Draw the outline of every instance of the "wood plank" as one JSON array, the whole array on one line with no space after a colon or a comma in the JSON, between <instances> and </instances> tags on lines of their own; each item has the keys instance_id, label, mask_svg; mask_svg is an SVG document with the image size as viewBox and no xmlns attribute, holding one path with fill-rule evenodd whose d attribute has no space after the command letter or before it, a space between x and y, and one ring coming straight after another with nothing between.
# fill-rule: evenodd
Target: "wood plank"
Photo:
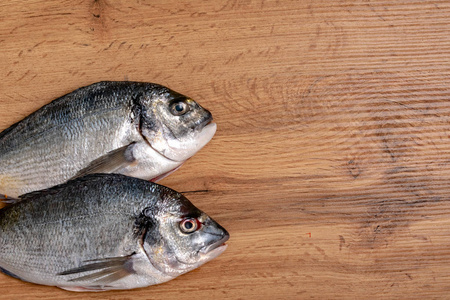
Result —
<instances>
[{"instance_id":1,"label":"wood plank","mask_svg":"<svg viewBox=\"0 0 450 300\"><path fill-rule=\"evenodd\" d=\"M215 260L190 273L164 284L143 289L82 295L91 299L174 299L198 297L209 299L260 299L339 298L343 299L446 298L449 291L450 241L450 92L449 88L450 70L450 3L446 1L267 1L234 0L224 1L121 1L117 0L77 1L29 1L13 0L0 3L0 59L3 68L0 74L0 130L5 128L52 100L81 86L102 80L134 80L156 82L188 95L212 111L218 126L216 137L197 155L162 183L180 191L232 233L227 251ZM0 274L0 299L72 299L81 295L53 288L25 283Z\"/></svg>"}]
</instances>

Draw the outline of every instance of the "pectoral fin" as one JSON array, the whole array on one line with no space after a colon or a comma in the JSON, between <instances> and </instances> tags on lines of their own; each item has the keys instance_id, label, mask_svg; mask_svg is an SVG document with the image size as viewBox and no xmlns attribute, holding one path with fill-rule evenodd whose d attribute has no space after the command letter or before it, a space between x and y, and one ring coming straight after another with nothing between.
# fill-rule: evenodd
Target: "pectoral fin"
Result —
<instances>
[{"instance_id":1,"label":"pectoral fin","mask_svg":"<svg viewBox=\"0 0 450 300\"><path fill-rule=\"evenodd\" d=\"M72 278L68 281L76 282L81 281L89 281L89 284L95 284L91 286L107 285L113 282L121 279L134 273L132 262L132 255L123 257L119 257L90 261L86 261L86 264L79 267L67 270L57 274L61 276L71 275L75 274L80 276Z\"/></svg>"},{"instance_id":2,"label":"pectoral fin","mask_svg":"<svg viewBox=\"0 0 450 300\"><path fill-rule=\"evenodd\" d=\"M136 143L132 143L122 147L111 151L105 155L93 161L85 168L79 171L72 179L78 178L88 174L99 173L113 173L118 170L125 167L129 166L135 162L135 158L133 156L132 149Z\"/></svg>"}]
</instances>

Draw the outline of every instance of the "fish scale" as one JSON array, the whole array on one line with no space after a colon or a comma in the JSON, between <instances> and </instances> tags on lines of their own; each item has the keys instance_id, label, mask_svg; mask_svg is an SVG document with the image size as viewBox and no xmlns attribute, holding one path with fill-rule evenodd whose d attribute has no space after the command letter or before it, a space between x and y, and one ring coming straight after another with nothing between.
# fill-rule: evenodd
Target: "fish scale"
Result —
<instances>
[{"instance_id":1,"label":"fish scale","mask_svg":"<svg viewBox=\"0 0 450 300\"><path fill-rule=\"evenodd\" d=\"M0 161L0 169L2 173L16 174L22 178L33 179L42 177L41 172L37 172L48 168L54 165L62 166L61 162L71 162L68 166L73 174L83 166L83 151L77 151L77 149L82 149L89 145L95 145L96 142L101 143L105 146L101 148L94 148L92 154L98 156L102 153L111 151L115 145L110 143L106 143L110 137L116 135L114 131L107 132L102 136L92 136L91 134L101 127L96 124L88 118L85 123L90 123L88 128L95 128L92 130L88 130L84 136L80 134L76 135L68 134L61 136L62 132L68 133L64 130L57 130L60 128L55 128L45 131L46 140L60 140L59 144L53 143L42 143L40 139L36 138L26 142L24 147L21 151L30 154L19 156L15 153L10 151L5 154L0 154L2 158ZM119 124L123 118L112 118L107 114L104 118L108 118L112 128L120 126L124 126ZM87 127L75 122L69 128L74 128L76 132L80 132ZM129 138L131 139L139 137L137 132L130 132ZM121 143L127 143L127 137L122 137ZM44 160L39 160L43 156L47 158ZM27 175L32 176L27 178ZM113 125L118 124L118 126Z\"/></svg>"}]
</instances>

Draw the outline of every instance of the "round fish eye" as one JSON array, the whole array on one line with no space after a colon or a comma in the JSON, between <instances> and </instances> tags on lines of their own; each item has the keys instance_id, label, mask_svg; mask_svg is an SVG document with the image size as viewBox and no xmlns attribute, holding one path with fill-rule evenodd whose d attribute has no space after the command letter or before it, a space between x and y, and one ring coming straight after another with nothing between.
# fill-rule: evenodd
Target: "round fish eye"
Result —
<instances>
[{"instance_id":1,"label":"round fish eye","mask_svg":"<svg viewBox=\"0 0 450 300\"><path fill-rule=\"evenodd\" d=\"M178 101L171 104L170 106L170 110L172 114L176 116L180 116L186 113L190 110L190 107L186 101L182 100L183 101Z\"/></svg>"},{"instance_id":2,"label":"round fish eye","mask_svg":"<svg viewBox=\"0 0 450 300\"><path fill-rule=\"evenodd\" d=\"M192 233L199 229L199 223L197 219L191 218L187 218L183 220L182 220L179 225L180 225L180 228L183 233Z\"/></svg>"}]
</instances>

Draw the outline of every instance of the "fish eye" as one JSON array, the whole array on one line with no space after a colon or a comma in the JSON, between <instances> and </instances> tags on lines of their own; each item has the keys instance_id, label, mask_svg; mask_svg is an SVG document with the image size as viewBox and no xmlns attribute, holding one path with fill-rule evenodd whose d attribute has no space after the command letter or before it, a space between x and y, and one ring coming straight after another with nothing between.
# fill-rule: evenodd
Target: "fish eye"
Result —
<instances>
[{"instance_id":1,"label":"fish eye","mask_svg":"<svg viewBox=\"0 0 450 300\"><path fill-rule=\"evenodd\" d=\"M170 106L170 112L175 116L180 116L186 113L190 110L190 107L186 101L182 100L183 101L179 101L173 102Z\"/></svg>"},{"instance_id":2,"label":"fish eye","mask_svg":"<svg viewBox=\"0 0 450 300\"><path fill-rule=\"evenodd\" d=\"M179 225L182 232L185 233L192 233L199 229L200 225L199 227L200 222L197 219L193 218L187 218L183 220L182 220Z\"/></svg>"}]
</instances>

